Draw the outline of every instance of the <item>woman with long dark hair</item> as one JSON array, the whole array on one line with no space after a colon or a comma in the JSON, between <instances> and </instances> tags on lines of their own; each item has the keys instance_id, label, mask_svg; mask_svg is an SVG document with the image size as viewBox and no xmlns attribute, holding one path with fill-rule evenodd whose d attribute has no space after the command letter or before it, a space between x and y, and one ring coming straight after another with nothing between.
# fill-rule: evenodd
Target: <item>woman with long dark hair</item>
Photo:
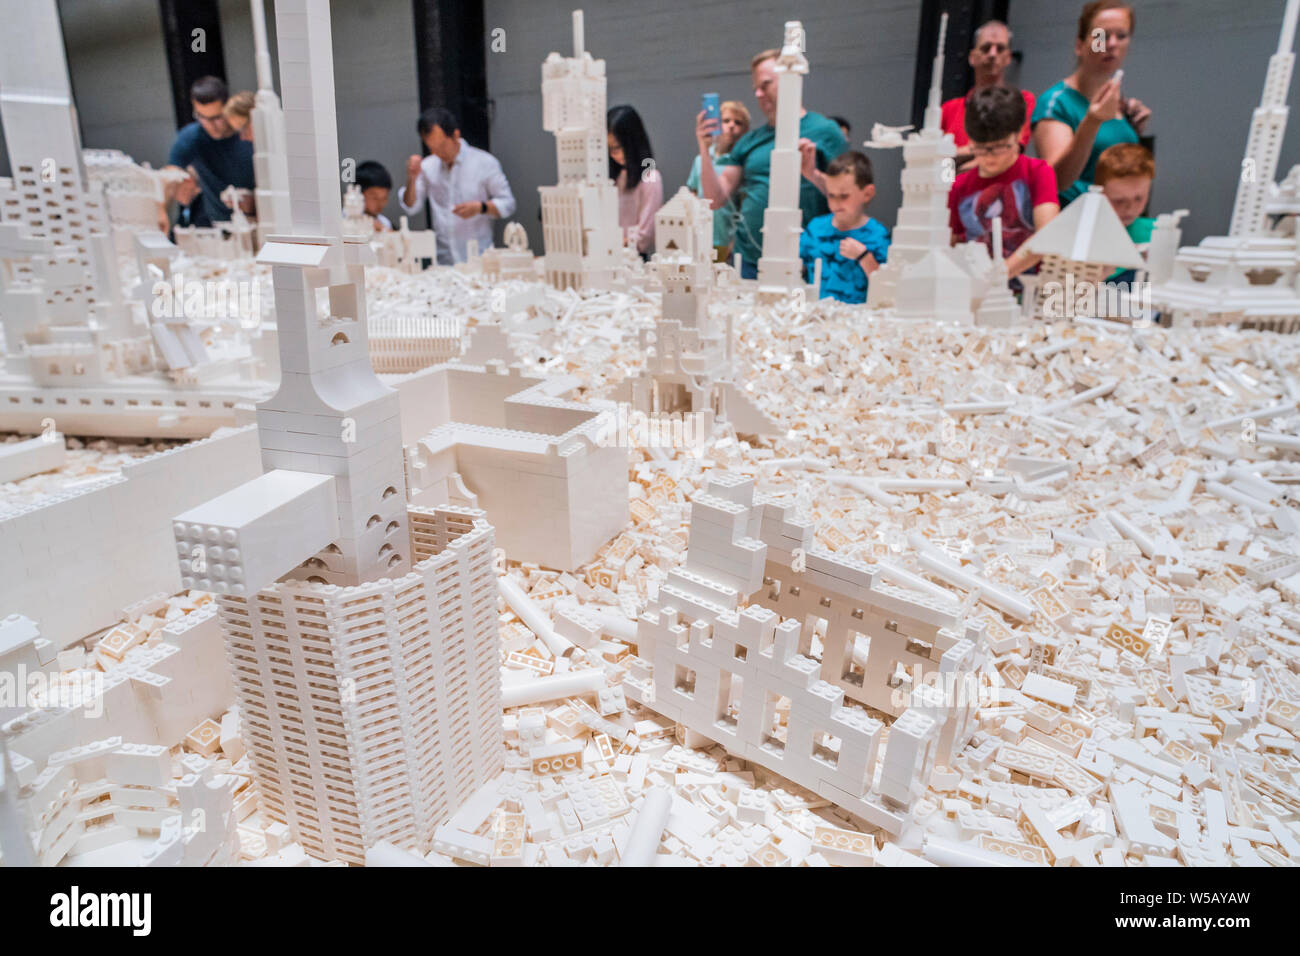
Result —
<instances>
[{"instance_id":1,"label":"woman with long dark hair","mask_svg":"<svg viewBox=\"0 0 1300 956\"><path fill-rule=\"evenodd\" d=\"M654 216L663 203L663 187L660 174L655 165L649 138L639 114L629 105L620 105L609 109L607 116L607 130L611 177L618 187L619 205L619 223L624 232L624 244L633 246L644 259L654 250Z\"/></svg>"}]
</instances>

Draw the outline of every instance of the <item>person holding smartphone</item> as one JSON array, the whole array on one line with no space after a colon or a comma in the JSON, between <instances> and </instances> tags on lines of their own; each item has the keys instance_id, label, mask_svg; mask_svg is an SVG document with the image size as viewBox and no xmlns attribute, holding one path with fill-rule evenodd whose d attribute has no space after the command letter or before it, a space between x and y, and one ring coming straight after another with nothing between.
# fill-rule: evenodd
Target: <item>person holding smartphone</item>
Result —
<instances>
[{"instance_id":1,"label":"person holding smartphone","mask_svg":"<svg viewBox=\"0 0 1300 956\"><path fill-rule=\"evenodd\" d=\"M751 121L750 114L744 105L738 101L730 100L721 103L718 110L720 121L720 133L709 148L709 156L715 160L727 154L739 139L749 130ZM738 189L729 198L725 204L713 212L713 243L716 261L726 262L730 257L743 191ZM686 182L687 188L697 195L701 195L700 176L700 155L696 154Z\"/></svg>"},{"instance_id":2,"label":"person holding smartphone","mask_svg":"<svg viewBox=\"0 0 1300 956\"><path fill-rule=\"evenodd\" d=\"M709 150L720 131L720 121L708 118L704 109L697 114L695 128L700 164L700 195L710 200L713 210L721 209L740 188L744 192L736 225L735 250L741 254L741 278L757 278L757 264L762 252L763 216L768 204L771 158L775 145L778 81L775 66L781 50L769 48L751 60L751 75L758 107L768 122L742 135L728 153L714 160ZM829 163L847 149L847 142L832 119L803 108L799 122L801 177L799 199L803 227L812 219L829 211L826 196L825 170Z\"/></svg>"},{"instance_id":3,"label":"person holding smartphone","mask_svg":"<svg viewBox=\"0 0 1300 956\"><path fill-rule=\"evenodd\" d=\"M1040 95L1032 116L1034 148L1040 157L1054 167L1062 207L1087 190L1093 181L1096 162L1101 153L1117 143L1136 143L1150 119L1152 111L1136 98L1125 98L1121 88L1123 66L1136 20L1131 6L1118 0L1092 0L1082 8L1075 45L1077 64L1074 72Z\"/></svg>"}]
</instances>

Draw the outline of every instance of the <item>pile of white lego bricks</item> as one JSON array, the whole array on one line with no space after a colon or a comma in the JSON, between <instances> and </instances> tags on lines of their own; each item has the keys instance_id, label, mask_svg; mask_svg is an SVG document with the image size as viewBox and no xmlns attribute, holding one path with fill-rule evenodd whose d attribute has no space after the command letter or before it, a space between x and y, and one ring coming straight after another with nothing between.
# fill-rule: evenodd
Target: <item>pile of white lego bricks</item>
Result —
<instances>
[{"instance_id":1,"label":"pile of white lego bricks","mask_svg":"<svg viewBox=\"0 0 1300 956\"><path fill-rule=\"evenodd\" d=\"M0 513L21 507L38 506L54 495L75 490L82 485L89 485L120 472L122 464L179 446L185 442L165 440L156 441L101 439L86 440L71 436L52 436L58 438L66 449L60 470L40 472L14 481L0 482ZM24 439L11 433L0 435L0 454L5 445L15 445Z\"/></svg>"},{"instance_id":2,"label":"pile of white lego bricks","mask_svg":"<svg viewBox=\"0 0 1300 956\"><path fill-rule=\"evenodd\" d=\"M1300 474L1297 406L1300 344L1288 337L1220 329L1136 330L1084 322L1010 330L924 328L824 302L807 315L766 309L738 320L739 380L786 435L759 449L726 435L703 452L633 452L633 525L577 575L520 566L509 575L551 617L542 636L508 609L501 621L508 702L567 674L600 668L606 686L508 711L509 770L443 831L443 854L468 862L608 862L620 858L649 793L670 788L658 864L869 864L1288 865L1300 857L1300 677L1300 516L1291 503ZM715 469L753 474L760 493L787 494L815 519L819 543L835 552L899 568L946 588L985 624L990 658L977 734L953 767L936 767L901 836L867 833L817 797L713 747L685 751L664 722L648 711L627 714L615 694L636 640L628 620L685 554L689 500ZM610 318L584 301L556 331L571 371L588 378L596 394L638 359L599 337ZM557 760L579 767L555 776Z\"/></svg>"},{"instance_id":3,"label":"pile of white lego bricks","mask_svg":"<svg viewBox=\"0 0 1300 956\"><path fill-rule=\"evenodd\" d=\"M630 452L631 524L583 568L571 574L511 563L503 578L524 596L501 609L507 768L446 822L425 862L446 864L883 865L978 863L1085 865L1286 865L1300 858L1300 725L1300 529L1290 490L1300 482L1300 340L1226 328L1129 330L1085 322L1002 330L931 328L825 302L806 312L754 307L740 299L715 308L735 315L737 381L780 426L781 438L750 444L723 430L704 448ZM954 765L935 767L900 836L873 831L815 795L625 702L619 686L635 653L635 617L687 550L689 499L720 471L756 476L757 492L787 496L815 521L817 541L834 552L925 577L985 621L988 657L978 732ZM635 334L653 323L653 294L533 291L535 305L506 319L514 347L527 367L576 374L594 398L643 366ZM492 319L492 291L475 276L443 269L412 278L372 268L370 310L431 295L425 285L459 289L470 323ZM245 860L309 863L276 824L264 824L250 804L240 804L240 857ZM230 711L220 720L222 745L205 758L238 777L241 755Z\"/></svg>"}]
</instances>

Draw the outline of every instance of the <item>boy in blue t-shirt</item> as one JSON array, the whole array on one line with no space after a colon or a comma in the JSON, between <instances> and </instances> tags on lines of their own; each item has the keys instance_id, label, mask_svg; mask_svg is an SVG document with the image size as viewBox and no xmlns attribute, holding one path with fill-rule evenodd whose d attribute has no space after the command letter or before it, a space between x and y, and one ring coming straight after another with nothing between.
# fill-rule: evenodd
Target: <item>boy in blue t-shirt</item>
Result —
<instances>
[{"instance_id":1,"label":"boy in blue t-shirt","mask_svg":"<svg viewBox=\"0 0 1300 956\"><path fill-rule=\"evenodd\" d=\"M858 151L848 151L835 158L825 171L826 197L831 213L810 220L800 238L800 255L804 263L807 281L812 281L815 259L822 259L820 296L854 304L866 302L869 275L885 263L890 240L888 232L879 222L869 217L865 209L875 194L871 163L867 156Z\"/></svg>"}]
</instances>

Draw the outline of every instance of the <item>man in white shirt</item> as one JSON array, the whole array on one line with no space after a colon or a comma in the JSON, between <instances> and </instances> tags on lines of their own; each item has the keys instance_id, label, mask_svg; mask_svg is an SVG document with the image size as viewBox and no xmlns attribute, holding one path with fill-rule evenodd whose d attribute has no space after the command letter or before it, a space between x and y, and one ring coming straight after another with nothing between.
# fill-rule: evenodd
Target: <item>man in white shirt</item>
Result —
<instances>
[{"instance_id":1,"label":"man in white shirt","mask_svg":"<svg viewBox=\"0 0 1300 956\"><path fill-rule=\"evenodd\" d=\"M420 136L432 155L422 158L413 154L408 160L406 183L398 195L399 203L409 216L417 213L426 199L430 200L437 247L437 262L444 265L467 261L467 240L477 239L480 251L492 247L492 218L509 218L516 209L516 203L499 161L488 152L475 148L461 139L457 118L446 108L432 108L421 113L417 127Z\"/></svg>"}]
</instances>

